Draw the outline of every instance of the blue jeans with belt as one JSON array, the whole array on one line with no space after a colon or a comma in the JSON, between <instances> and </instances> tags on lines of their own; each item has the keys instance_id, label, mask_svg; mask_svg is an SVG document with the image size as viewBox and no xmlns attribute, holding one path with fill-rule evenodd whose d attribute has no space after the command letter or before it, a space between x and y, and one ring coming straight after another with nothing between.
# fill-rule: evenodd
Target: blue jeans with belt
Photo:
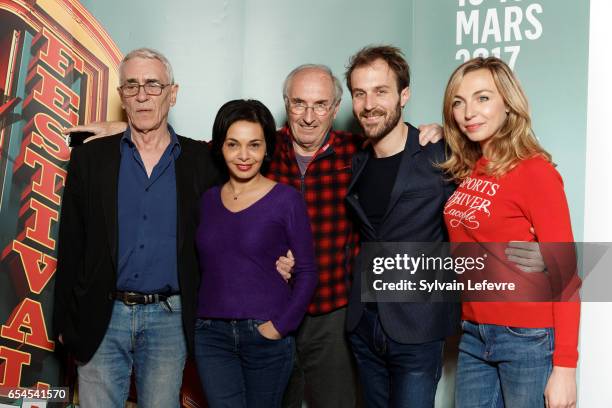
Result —
<instances>
[{"instance_id":1,"label":"blue jeans with belt","mask_svg":"<svg viewBox=\"0 0 612 408\"><path fill-rule=\"evenodd\" d=\"M139 408L164 408L179 407L179 397L184 365L187 353L181 314L181 299L179 295L169 297L165 302L142 305L138 304L129 306L118 300L114 302L112 316L108 328L102 341L91 360L83 364L77 363L80 408L123 408L128 395L132 368L135 372Z\"/></svg>"},{"instance_id":2,"label":"blue jeans with belt","mask_svg":"<svg viewBox=\"0 0 612 408\"><path fill-rule=\"evenodd\" d=\"M225 407L237 408L252 407L272 408L279 407L292 370L295 350L294 338L290 336L277 340L270 340L261 335L257 327L265 321L250 319L240 320L198 319L196 323L195 339L196 359L199 374L210 408Z\"/></svg>"},{"instance_id":3,"label":"blue jeans with belt","mask_svg":"<svg viewBox=\"0 0 612 408\"><path fill-rule=\"evenodd\" d=\"M552 370L552 357L554 346L554 332L552 328L525 328L511 327L488 324L479 324L463 320L462 324L463 332L459 347L459 353L456 377L455 404L456 408L500 408L504 407L541 408L545 406L544 395L545 387Z\"/></svg>"},{"instance_id":4,"label":"blue jeans with belt","mask_svg":"<svg viewBox=\"0 0 612 408\"><path fill-rule=\"evenodd\" d=\"M355 330L349 336L353 352L356 359L367 408L433 408L437 386L441 373L443 358L444 340L439 340L416 344L404 344L396 342L387 336L382 327L377 313L366 308L363 313L363 317Z\"/></svg>"}]
</instances>

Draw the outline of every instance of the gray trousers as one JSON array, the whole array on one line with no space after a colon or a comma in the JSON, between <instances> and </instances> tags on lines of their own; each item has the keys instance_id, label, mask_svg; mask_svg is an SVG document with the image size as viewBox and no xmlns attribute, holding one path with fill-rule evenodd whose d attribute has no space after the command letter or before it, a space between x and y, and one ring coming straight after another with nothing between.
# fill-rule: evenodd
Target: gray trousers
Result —
<instances>
[{"instance_id":1,"label":"gray trousers","mask_svg":"<svg viewBox=\"0 0 612 408\"><path fill-rule=\"evenodd\" d=\"M356 364L348 342L345 330L346 307L326 314L314 316L306 315L296 335L296 359L291 377L283 398L283 408L301 408L304 401L308 408L352 408L361 406L361 392L358 380Z\"/></svg>"}]
</instances>

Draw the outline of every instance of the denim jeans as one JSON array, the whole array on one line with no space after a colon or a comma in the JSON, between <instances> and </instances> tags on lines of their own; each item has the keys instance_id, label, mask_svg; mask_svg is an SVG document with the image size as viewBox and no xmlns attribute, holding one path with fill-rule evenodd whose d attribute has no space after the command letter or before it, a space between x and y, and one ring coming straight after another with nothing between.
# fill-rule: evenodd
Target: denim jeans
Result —
<instances>
[{"instance_id":1,"label":"denim jeans","mask_svg":"<svg viewBox=\"0 0 612 408\"><path fill-rule=\"evenodd\" d=\"M255 407L270 408L279 407L292 370L295 350L294 337L288 336L279 340L270 340L260 334L258 326L264 322L260 320L241 320L197 319L195 335L196 359L199 374L210 408L225 407L232 408Z\"/></svg>"},{"instance_id":2,"label":"denim jeans","mask_svg":"<svg viewBox=\"0 0 612 408\"><path fill-rule=\"evenodd\" d=\"M115 301L109 326L99 347L90 361L84 364L77 364L79 388L79 401L82 408L114 407L123 408L128 395L132 366L135 372L138 401L138 407L148 408L161 407L179 407L179 395L186 356L186 347L181 314L181 300L178 294L161 303L127 306L121 301Z\"/></svg>"},{"instance_id":3,"label":"denim jeans","mask_svg":"<svg viewBox=\"0 0 612 408\"><path fill-rule=\"evenodd\" d=\"M355 331L350 334L349 338L356 358L365 400L365 405L369 408L400 408L433 408L434 404L437 385L440 378L443 359L444 340L439 340L417 344L404 344L396 342L388 337L383 330L377 313L365 308L363 316Z\"/></svg>"},{"instance_id":4,"label":"denim jeans","mask_svg":"<svg viewBox=\"0 0 612 408\"><path fill-rule=\"evenodd\" d=\"M519 328L485 324L478 324L467 321L462 322L463 333L460 341L455 396L456 408L499 408L504 407L539 408L544 407L544 390L552 369L552 355L554 347L554 333L552 328Z\"/></svg>"}]
</instances>

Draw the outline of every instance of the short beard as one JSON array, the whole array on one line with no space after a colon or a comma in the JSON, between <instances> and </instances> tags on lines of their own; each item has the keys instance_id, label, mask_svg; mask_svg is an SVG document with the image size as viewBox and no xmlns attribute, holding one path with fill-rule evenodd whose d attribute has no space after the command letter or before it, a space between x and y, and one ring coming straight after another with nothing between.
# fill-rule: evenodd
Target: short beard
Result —
<instances>
[{"instance_id":1,"label":"short beard","mask_svg":"<svg viewBox=\"0 0 612 408\"><path fill-rule=\"evenodd\" d=\"M384 121L382 125L375 128L369 133L368 129L359 121L365 136L369 139L376 141L383 139L386 136L395 128L401 117L402 113L402 109L399 100L394 111L388 119ZM363 112L359 114L360 118Z\"/></svg>"}]
</instances>

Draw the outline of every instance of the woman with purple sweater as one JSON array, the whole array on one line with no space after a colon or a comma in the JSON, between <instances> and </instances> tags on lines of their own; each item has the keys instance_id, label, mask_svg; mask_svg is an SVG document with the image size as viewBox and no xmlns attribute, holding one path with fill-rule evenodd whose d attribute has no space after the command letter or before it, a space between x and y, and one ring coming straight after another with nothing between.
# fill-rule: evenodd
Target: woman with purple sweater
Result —
<instances>
[{"instance_id":1,"label":"woman with purple sweater","mask_svg":"<svg viewBox=\"0 0 612 408\"><path fill-rule=\"evenodd\" d=\"M299 326L317 284L317 277L312 236L306 206L300 193L291 187L276 183L260 174L262 167L273 153L276 131L273 116L264 105L254 100L233 100L220 107L213 126L212 152L226 170L227 182L220 187L215 187L202 194L200 209L200 223L196 236L202 280L199 295L196 329L196 358L200 376L210 407L279 407L292 369L294 354L294 341L292 333ZM276 269L275 261L290 249L297 260L291 282L286 282Z\"/></svg>"}]
</instances>

